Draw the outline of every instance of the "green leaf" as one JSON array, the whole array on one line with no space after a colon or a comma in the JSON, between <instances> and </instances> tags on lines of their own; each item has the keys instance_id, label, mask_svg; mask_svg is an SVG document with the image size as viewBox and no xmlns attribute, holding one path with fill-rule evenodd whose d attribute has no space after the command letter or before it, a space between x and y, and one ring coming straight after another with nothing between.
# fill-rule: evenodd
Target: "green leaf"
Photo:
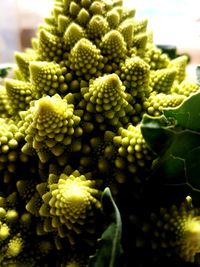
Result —
<instances>
[{"instance_id":1,"label":"green leaf","mask_svg":"<svg viewBox=\"0 0 200 267\"><path fill-rule=\"evenodd\" d=\"M95 255L90 257L89 265L87 266L92 267L102 267L104 266L109 267L113 267L122 266L120 263L120 259L122 254L121 241L121 234L122 228L121 217L118 209L113 199L109 188L105 188L105 189L102 195L102 203L103 211L107 220L107 226L101 237L98 241L98 247L96 251Z\"/></svg>"},{"instance_id":2,"label":"green leaf","mask_svg":"<svg viewBox=\"0 0 200 267\"><path fill-rule=\"evenodd\" d=\"M12 67L0 67L0 76L1 78L5 78L8 74L8 73L11 68Z\"/></svg>"},{"instance_id":3,"label":"green leaf","mask_svg":"<svg viewBox=\"0 0 200 267\"><path fill-rule=\"evenodd\" d=\"M193 130L199 132L200 130L200 93L197 93L188 98L182 105L177 108L169 109L164 110L164 115L168 118L173 117L177 122L178 126L183 128L184 129L188 129Z\"/></svg>"},{"instance_id":4,"label":"green leaf","mask_svg":"<svg viewBox=\"0 0 200 267\"><path fill-rule=\"evenodd\" d=\"M146 115L143 119L141 126L142 133L148 145L158 156L154 162L152 167L153 169L153 173L152 177L162 185L171 185L180 188L179 186L187 185L188 193L194 192L198 193L198 197L200 202L200 130L200 92L191 96L178 107L164 110L164 115L154 118Z\"/></svg>"},{"instance_id":5,"label":"green leaf","mask_svg":"<svg viewBox=\"0 0 200 267\"><path fill-rule=\"evenodd\" d=\"M141 127L142 133L145 139L145 140L151 149L151 150L157 154L162 153L160 152L166 149L169 145L170 144L173 133L171 125L165 116L156 117L152 117L148 115L144 115L141 125Z\"/></svg>"}]
</instances>

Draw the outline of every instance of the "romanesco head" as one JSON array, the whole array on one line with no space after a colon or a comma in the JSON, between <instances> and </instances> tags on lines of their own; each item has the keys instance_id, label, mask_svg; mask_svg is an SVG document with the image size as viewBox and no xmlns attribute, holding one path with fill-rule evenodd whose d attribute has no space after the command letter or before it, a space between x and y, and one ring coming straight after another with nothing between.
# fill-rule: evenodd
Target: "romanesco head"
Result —
<instances>
[{"instance_id":1,"label":"romanesco head","mask_svg":"<svg viewBox=\"0 0 200 267\"><path fill-rule=\"evenodd\" d=\"M51 13L38 28L36 36L32 40L32 47L24 51L15 53L16 67L12 78L6 79L0 88L0 265L29 267L46 266L86 266L89 256L93 253L99 233L104 228L101 206L101 192L109 186L120 209L124 225L123 246L131 266L135 265L131 249L136 249L131 240L135 240L135 219L144 207L144 189L151 176L151 169L155 156L147 145L141 133L140 123L144 114L155 116L162 114L164 108L178 106L191 94L198 91L199 87L195 82L186 80L186 68L187 58L182 56L172 60L154 44L152 32L147 29L147 19L137 19L135 15L136 9L124 8L122 0L55 0ZM194 261L199 249L199 217L191 211L177 209L167 212L167 216L173 219L166 224L173 228L176 239L173 247L178 248L180 257L186 261ZM175 213L179 215L175 223ZM156 216L156 224L160 221ZM165 246L165 242L160 243Z\"/></svg>"}]
</instances>

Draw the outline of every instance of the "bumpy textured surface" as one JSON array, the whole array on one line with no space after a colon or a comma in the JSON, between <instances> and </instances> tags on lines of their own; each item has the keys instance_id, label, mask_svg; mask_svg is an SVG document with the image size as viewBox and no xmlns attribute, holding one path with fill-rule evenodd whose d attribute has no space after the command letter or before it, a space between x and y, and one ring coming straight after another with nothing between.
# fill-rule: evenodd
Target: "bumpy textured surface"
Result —
<instances>
[{"instance_id":1,"label":"bumpy textured surface","mask_svg":"<svg viewBox=\"0 0 200 267\"><path fill-rule=\"evenodd\" d=\"M179 106L185 98L200 89L196 83L187 79L186 70L187 58L182 56L172 60L153 43L152 33L147 31L147 19L139 20L135 18L135 10L126 9L120 0L56 0L51 14L38 29L36 36L32 41L32 47L23 52L15 52L16 66L13 79L8 79L0 87L0 220L0 266L42 267L47 266L87 266L89 257L94 253L96 242L104 228L101 204L101 194L105 187L109 186L122 215L123 229L122 243L125 254L125 266L146 266L150 263L162 267L168 258L168 266L184 266L184 262L195 262L196 254L200 252L199 239L199 211L192 208L188 212L186 206L179 208L180 203L169 211L165 210L159 216L159 199L154 208L150 206L146 212L142 212L151 197L145 198L145 184L148 180L155 155L151 152L141 134L140 122L144 114L155 116L162 114L163 108ZM143 227L143 233L147 234L146 239L136 236L146 219L148 225ZM148 235L153 236L157 240L148 248ZM153 221L147 216L153 211ZM171 262L168 256L174 254ZM144 258L146 251L148 255Z\"/></svg>"},{"instance_id":2,"label":"bumpy textured surface","mask_svg":"<svg viewBox=\"0 0 200 267\"><path fill-rule=\"evenodd\" d=\"M187 196L185 200L179 207L174 205L167 209L162 207L157 214L151 212L150 219L150 224L144 224L142 229L149 241L151 247L156 250L158 248L166 249L170 256L172 257L172 254L178 253L181 258L185 261L195 263L196 257L200 250L199 237L200 239L200 225L199 214L200 210L196 208L193 208L192 201L191 197Z\"/></svg>"}]
</instances>

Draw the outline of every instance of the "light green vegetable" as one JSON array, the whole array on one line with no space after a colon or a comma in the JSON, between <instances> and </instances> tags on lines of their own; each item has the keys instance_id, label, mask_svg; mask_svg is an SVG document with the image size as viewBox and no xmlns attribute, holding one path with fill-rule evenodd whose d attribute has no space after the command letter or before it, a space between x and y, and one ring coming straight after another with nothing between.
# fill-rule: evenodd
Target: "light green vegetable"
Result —
<instances>
[{"instance_id":1,"label":"light green vegetable","mask_svg":"<svg viewBox=\"0 0 200 267\"><path fill-rule=\"evenodd\" d=\"M116 266L122 249L124 253L120 260L121 266L147 266L151 263L155 266L186 266L185 262L197 262L196 255L199 251L199 232L198 209L195 202L189 213L186 207L181 208L186 196L185 192L181 190L171 198L170 193L164 194L152 177L152 164L160 151L164 153L164 149L171 143L170 151L176 151L183 143L187 144L187 134L183 133L183 139L178 140L177 133L169 131L163 120L168 123L168 119L157 115L174 116L173 109L183 103L187 106L186 98L199 90L197 83L188 79L186 71L187 57L181 56L172 60L154 44L152 32L148 31L147 19L138 20L135 16L136 10L124 8L122 0L55 0L50 16L39 26L31 47L24 52L15 52L16 67L12 78L6 79L0 90L0 193L2 197L0 204L0 266L8 266L43 267L47 266L88 267L90 255L94 255L95 265ZM166 227L159 219L160 210L163 206L164 212L161 217L170 219ZM191 215L196 228L189 227L189 235L187 231L187 222ZM145 114L153 115L155 120L145 119L141 129L141 121ZM190 251L191 242L184 242L185 235L196 242ZM153 129L146 134L144 128L149 122ZM198 188L198 181L193 177L190 184ZM149 242L152 236L156 236L157 243ZM185 121L188 113L186 111L183 118L179 116L180 121ZM189 130L190 140L197 134ZM180 166L174 166L174 177ZM156 218L151 225L151 213ZM165 227L169 228L166 232L160 233ZM160 141L160 133L164 139ZM167 234L168 241L164 242ZM98 238L102 240L98 245ZM196 145L195 138L192 144ZM192 153L189 145L188 151Z\"/></svg>"}]
</instances>

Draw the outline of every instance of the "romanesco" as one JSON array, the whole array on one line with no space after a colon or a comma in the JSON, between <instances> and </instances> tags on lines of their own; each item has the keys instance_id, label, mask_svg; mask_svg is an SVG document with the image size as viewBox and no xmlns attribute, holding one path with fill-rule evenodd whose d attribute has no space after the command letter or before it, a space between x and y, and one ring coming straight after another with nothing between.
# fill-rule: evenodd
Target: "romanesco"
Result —
<instances>
[{"instance_id":1,"label":"romanesco","mask_svg":"<svg viewBox=\"0 0 200 267\"><path fill-rule=\"evenodd\" d=\"M38 28L36 36L32 41L32 47L23 52L15 52L16 67L12 79L6 79L4 84L0 86L0 196L0 266L44 267L49 266L69 266L83 267L88 265L89 256L94 254L97 240L105 227L101 203L101 195L105 187L110 187L115 200L121 213L123 229L122 241L124 253L124 266L147 266L150 262L155 266L163 266L164 262L174 266L185 266L183 262L196 262L196 254L200 252L199 239L199 210L193 207L188 211L186 206L174 206L168 210L169 206L160 210L153 207L144 208L149 196L145 198L146 183L148 184L152 164L155 156L146 143L141 132L140 123L144 114L155 116L162 114L163 108L179 106L187 97L200 89L196 82L187 80L186 69L187 59L183 56L172 60L154 44L152 33L147 30L147 19L139 20L135 18L135 9L124 8L122 0L55 0L51 13ZM143 257L144 250L148 257Z\"/></svg>"}]
</instances>

